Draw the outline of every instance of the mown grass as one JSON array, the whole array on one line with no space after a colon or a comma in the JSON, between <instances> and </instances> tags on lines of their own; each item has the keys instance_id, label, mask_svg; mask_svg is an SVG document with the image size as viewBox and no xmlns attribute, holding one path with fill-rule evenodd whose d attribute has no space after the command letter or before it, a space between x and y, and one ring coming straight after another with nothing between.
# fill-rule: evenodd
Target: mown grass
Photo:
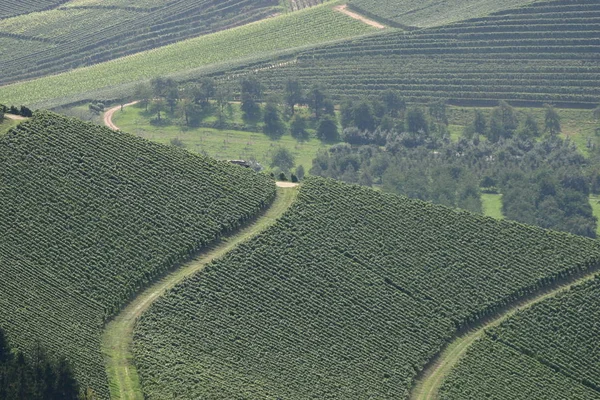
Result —
<instances>
[{"instance_id":1,"label":"mown grass","mask_svg":"<svg viewBox=\"0 0 600 400\"><path fill-rule=\"evenodd\" d=\"M17 125L23 121L14 120L5 118L4 120L0 120L0 135L4 135L5 134L13 127Z\"/></svg>"},{"instance_id":2,"label":"mown grass","mask_svg":"<svg viewBox=\"0 0 600 400\"><path fill-rule=\"evenodd\" d=\"M140 107L126 107L122 112L118 110L113 117L113 122L122 130L155 142L169 145L173 139L179 139L187 150L224 160L233 159L255 160L268 170L273 154L279 147L283 147L291 151L296 158L296 165L302 165L307 172L310 168L319 149L327 149L330 145L312 137L307 142L299 142L288 133L276 140L271 139L263 133L249 132L233 130L221 130L209 128L189 128L173 124L156 126L150 122L151 117ZM233 104L234 119L238 121L239 105Z\"/></svg>"},{"instance_id":3,"label":"mown grass","mask_svg":"<svg viewBox=\"0 0 600 400\"><path fill-rule=\"evenodd\" d=\"M281 51L309 46L335 40L357 36L371 32L376 29L333 10L334 2L296 12L282 15L255 23L203 36L122 58L56 75L0 87L0 102L7 104L22 104L47 107L67 104L87 99L99 94L121 89L126 85L160 76L170 76L181 77L181 74L201 74L203 67L219 65L224 69L232 63L268 57Z\"/></svg>"},{"instance_id":4,"label":"mown grass","mask_svg":"<svg viewBox=\"0 0 600 400\"><path fill-rule=\"evenodd\" d=\"M489 194L483 193L481 196L483 211L484 215L497 219L504 219L502 211L502 194Z\"/></svg>"}]
</instances>

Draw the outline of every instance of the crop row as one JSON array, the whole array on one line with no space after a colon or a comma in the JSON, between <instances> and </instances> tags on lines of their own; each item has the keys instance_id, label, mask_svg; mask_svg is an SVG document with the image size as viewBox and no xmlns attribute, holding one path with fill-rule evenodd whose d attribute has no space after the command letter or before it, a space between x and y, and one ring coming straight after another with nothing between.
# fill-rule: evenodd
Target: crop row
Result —
<instances>
[{"instance_id":1,"label":"crop row","mask_svg":"<svg viewBox=\"0 0 600 400\"><path fill-rule=\"evenodd\" d=\"M0 139L0 199L3 205L0 215L0 228L3 234L0 244L0 281L6 283L0 293L0 323L18 344L25 347L40 339L48 348L63 348L60 353L76 360L77 375L104 398L108 396L99 342L102 325L134 295L162 274L190 258L224 232L232 231L255 215L271 201L275 194L275 187L269 178L242 168L144 141L136 137L49 113L42 113L19 125Z\"/></svg>"},{"instance_id":2,"label":"crop row","mask_svg":"<svg viewBox=\"0 0 600 400\"><path fill-rule=\"evenodd\" d=\"M68 1L69 0L5 0L0 3L0 19L6 18L23 14L48 10Z\"/></svg>"},{"instance_id":3,"label":"crop row","mask_svg":"<svg viewBox=\"0 0 600 400\"><path fill-rule=\"evenodd\" d=\"M208 266L206 270L178 286L152 306L135 329L134 354L146 396L153 400L175 393L184 398L321 398L366 399L407 398L414 377L458 328L485 316L540 287L596 265L600 258L600 245L591 240L489 218L320 178L304 180L297 201L273 228Z\"/></svg>"},{"instance_id":4,"label":"crop row","mask_svg":"<svg viewBox=\"0 0 600 400\"><path fill-rule=\"evenodd\" d=\"M390 89L399 90L408 100L417 101L439 98L463 102L493 101L500 99L539 103L545 102L594 104L600 100L600 87L596 78L600 72L600 17L582 16L583 11L592 9L600 16L600 3L578 0L562 13L559 6L540 20L540 14L509 13L447 26L411 32L396 32L337 43L301 53L295 63L263 71L259 75L271 90L280 90L288 78L296 78L307 86L319 84L335 97L359 97Z\"/></svg>"},{"instance_id":5,"label":"crop row","mask_svg":"<svg viewBox=\"0 0 600 400\"><path fill-rule=\"evenodd\" d=\"M6 104L38 104L44 100L66 98L68 102L77 97L89 98L89 92L107 87L109 88L156 77L196 70L210 65L221 64L251 57L260 57L292 47L299 47L332 40L356 36L372 31L373 28L333 10L327 6L323 5L269 19L259 24L253 24L188 40L158 49L59 75L11 85L0 88L0 97Z\"/></svg>"},{"instance_id":6,"label":"crop row","mask_svg":"<svg viewBox=\"0 0 600 400\"><path fill-rule=\"evenodd\" d=\"M499 326L486 331L486 336L471 349L444 383L440 398L449 400L458 399L462 400L479 398L516 399L534 398L561 399L568 393L568 398L587 399L596 399L600 397L600 351L597 340L598 324L600 317L600 276L594 280L582 284L519 313Z\"/></svg>"},{"instance_id":7,"label":"crop row","mask_svg":"<svg viewBox=\"0 0 600 400\"><path fill-rule=\"evenodd\" d=\"M201 1L181 1L169 3L162 7L149 12L126 11L117 9L60 9L47 12L50 21L56 20L56 24L39 21L44 32L62 43L48 52L31 52L26 57L15 58L9 55L1 60L4 72L0 80L0 84L59 72L82 66L93 64L172 43L196 36L240 25L263 18L272 13L278 4L277 0L262 0L258 1L244 0L205 0ZM52 32L71 26L71 18L60 17L61 13L73 16L76 22L80 14L87 15L114 16L88 29L66 30L63 35L56 35ZM36 37L37 24L24 24L15 21L16 30L32 31L32 37ZM19 17L27 21L31 18L45 17L41 15ZM86 18L82 23L89 25L90 18ZM10 28L3 32L11 33ZM5 21L5 25L11 21Z\"/></svg>"}]
</instances>

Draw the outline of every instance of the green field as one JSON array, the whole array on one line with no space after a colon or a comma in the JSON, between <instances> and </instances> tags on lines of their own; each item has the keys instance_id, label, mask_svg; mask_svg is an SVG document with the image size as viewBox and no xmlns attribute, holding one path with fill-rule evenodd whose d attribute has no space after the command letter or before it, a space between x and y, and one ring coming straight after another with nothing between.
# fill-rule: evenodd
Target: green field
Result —
<instances>
[{"instance_id":1,"label":"green field","mask_svg":"<svg viewBox=\"0 0 600 400\"><path fill-rule=\"evenodd\" d=\"M18 121L10 119L5 119L1 121L0 122L0 135L3 135L7 133L9 129L19 124L22 121Z\"/></svg>"},{"instance_id":2,"label":"green field","mask_svg":"<svg viewBox=\"0 0 600 400\"><path fill-rule=\"evenodd\" d=\"M288 133L277 140L273 140L262 133L249 132L230 130L220 130L208 128L189 128L176 125L158 126L150 124L150 118L141 107L126 107L123 112L117 111L113 117L113 122L122 130L158 143L170 144L172 139L179 139L187 150L223 160L239 159L248 160L254 159L267 169L269 169L273 153L280 147L284 147L292 152L296 158L296 166L301 165L308 171L319 149L326 149L330 146L313 137L305 142L299 142ZM239 105L233 103L232 107L239 115Z\"/></svg>"},{"instance_id":3,"label":"green field","mask_svg":"<svg viewBox=\"0 0 600 400\"><path fill-rule=\"evenodd\" d=\"M180 398L317 399L407 399L415 376L461 326L496 314L497 309L562 278L585 271L600 260L600 242L584 238L490 218L321 178L310 177L303 182L296 202L275 225L179 285L155 302L137 323L134 336L134 358L148 399Z\"/></svg>"},{"instance_id":4,"label":"green field","mask_svg":"<svg viewBox=\"0 0 600 400\"><path fill-rule=\"evenodd\" d=\"M194 76L216 65L224 68L231 63L260 57L264 58L283 50L366 34L375 29L333 10L330 4L283 15L256 23L192 39L120 59L84 68L74 70L70 72L26 82L0 87L0 102L7 104L26 104L39 107L57 106L91 98L105 98L112 95L118 98L130 92L133 83L161 76L173 76L181 78L185 76Z\"/></svg>"},{"instance_id":5,"label":"green field","mask_svg":"<svg viewBox=\"0 0 600 400\"><path fill-rule=\"evenodd\" d=\"M600 196L595 195L591 195L590 198L590 203L592 207L593 213L598 219L600 222ZM598 224L597 234L599 238L600 236L600 224Z\"/></svg>"},{"instance_id":6,"label":"green field","mask_svg":"<svg viewBox=\"0 0 600 400\"><path fill-rule=\"evenodd\" d=\"M223 234L234 231L260 213L275 197L275 183L268 177L246 169L170 147L158 145L131 135L43 111L0 138L0 203L0 229L3 233L0 242L0 324L14 345L27 351L37 342L53 353L70 359L82 386L92 388L102 400L108 398L108 386L100 344L104 324L141 290L167 272L191 258Z\"/></svg>"},{"instance_id":7,"label":"green field","mask_svg":"<svg viewBox=\"0 0 600 400\"><path fill-rule=\"evenodd\" d=\"M503 219L504 217L502 213L502 194L487 194L483 193L481 196L483 212L486 216L492 217L496 219Z\"/></svg>"}]
</instances>

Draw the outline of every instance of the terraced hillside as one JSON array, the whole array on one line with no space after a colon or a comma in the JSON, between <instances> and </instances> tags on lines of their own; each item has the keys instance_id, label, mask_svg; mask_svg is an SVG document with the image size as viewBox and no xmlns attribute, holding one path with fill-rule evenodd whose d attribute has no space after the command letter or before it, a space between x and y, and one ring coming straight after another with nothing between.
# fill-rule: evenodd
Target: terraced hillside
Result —
<instances>
[{"instance_id":1,"label":"terraced hillside","mask_svg":"<svg viewBox=\"0 0 600 400\"><path fill-rule=\"evenodd\" d=\"M484 337L471 348L445 381L440 394L440 400L462 400L487 398L519 400L524 399L600 399L600 352L597 335L600 318L600 276L595 279L536 305L512 317L498 327L486 331Z\"/></svg>"},{"instance_id":2,"label":"terraced hillside","mask_svg":"<svg viewBox=\"0 0 600 400\"><path fill-rule=\"evenodd\" d=\"M108 387L100 345L102 327L131 297L159 276L191 257L221 234L233 230L254 216L274 198L276 185L268 178L245 169L169 147L157 145L127 134L49 113L40 113L0 137L0 232L0 324L7 332L11 342L25 349L38 340L47 348L67 357L74 363L77 375L84 387L89 386L103 399L108 397Z\"/></svg>"},{"instance_id":3,"label":"terraced hillside","mask_svg":"<svg viewBox=\"0 0 600 400\"><path fill-rule=\"evenodd\" d=\"M296 202L277 224L181 284L157 301L141 318L134 333L134 354L146 396L150 399L179 398L406 399L415 376L461 326L485 316L542 286L597 265L600 260L600 244L593 240L489 218L320 178L310 178L304 182Z\"/></svg>"},{"instance_id":4,"label":"terraced hillside","mask_svg":"<svg viewBox=\"0 0 600 400\"><path fill-rule=\"evenodd\" d=\"M559 0L534 3L530 6L506 11L489 17L462 22L442 27L421 30L408 33L395 31L385 35L372 36L323 47L300 54L296 63L263 72L264 81L274 87L281 88L289 77L296 77L307 85L320 84L335 96L364 96L388 89L396 89L411 101L426 101L432 98L446 98L456 103L473 104L494 104L499 99L531 104L547 102L589 105L599 103L600 92L600 3L592 0Z\"/></svg>"},{"instance_id":5,"label":"terraced hillside","mask_svg":"<svg viewBox=\"0 0 600 400\"><path fill-rule=\"evenodd\" d=\"M0 4L0 19L6 18L23 14L48 10L56 7L63 3L67 2L69 0L3 0Z\"/></svg>"},{"instance_id":6,"label":"terraced hillside","mask_svg":"<svg viewBox=\"0 0 600 400\"><path fill-rule=\"evenodd\" d=\"M87 99L110 99L121 98L132 94L135 83L161 76L171 76L181 80L212 72L216 69L231 69L233 65L246 64L251 60L269 58L281 51L362 35L374 31L372 27L333 10L332 5L323 5L273 18L256 24L252 24L184 41L157 49L66 73L11 85L0 87L0 100L6 104L27 104L35 107L46 108L67 104Z\"/></svg>"},{"instance_id":7,"label":"terraced hillside","mask_svg":"<svg viewBox=\"0 0 600 400\"><path fill-rule=\"evenodd\" d=\"M483 17L495 12L512 9L535 2L537 0L506 0L501 2L494 0L456 0L450 1L428 0L388 0L384 1L372 0L349 0L349 6L353 9L365 14L387 22L394 26L404 27L408 29L431 27L449 24L455 22L473 18Z\"/></svg>"},{"instance_id":8,"label":"terraced hillside","mask_svg":"<svg viewBox=\"0 0 600 400\"><path fill-rule=\"evenodd\" d=\"M183 40L189 38L245 24L265 18L282 10L277 0L204 0L200 1L190 0L138 0L134 1L116 0L106 2L76 0L52 10L0 20L0 38L10 38L10 51L0 53L0 63L3 72L0 78L0 85L8 83L56 73L109 60Z\"/></svg>"}]
</instances>

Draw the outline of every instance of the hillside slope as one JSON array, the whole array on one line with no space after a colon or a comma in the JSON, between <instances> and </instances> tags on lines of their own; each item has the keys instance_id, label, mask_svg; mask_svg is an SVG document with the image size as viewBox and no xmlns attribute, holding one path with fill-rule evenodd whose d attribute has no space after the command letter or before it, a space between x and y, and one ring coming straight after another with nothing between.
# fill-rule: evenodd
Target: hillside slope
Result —
<instances>
[{"instance_id":1,"label":"hillside slope","mask_svg":"<svg viewBox=\"0 0 600 400\"><path fill-rule=\"evenodd\" d=\"M158 301L141 318L135 330L134 352L144 391L149 399L161 399L174 395L181 398L390 399L407 398L415 376L452 336L457 328L494 313L496 309L551 282L597 265L600 260L600 244L596 241L489 218L320 178L311 178L302 185L297 201L276 225L178 286Z\"/></svg>"},{"instance_id":2,"label":"hillside slope","mask_svg":"<svg viewBox=\"0 0 600 400\"><path fill-rule=\"evenodd\" d=\"M492 13L515 8L535 2L537 0L506 0L502 1L492 0L456 0L450 1L428 0L350 0L349 4L351 8L364 13L389 22L393 25L424 28L445 25L451 23L485 16Z\"/></svg>"},{"instance_id":3,"label":"hillside slope","mask_svg":"<svg viewBox=\"0 0 600 400\"><path fill-rule=\"evenodd\" d=\"M94 64L165 45L193 37L245 24L262 19L281 11L278 0L193 0L157 1L137 0L133 1L117 0L106 2L74 0L52 10L0 20L0 37L8 37L12 42L11 51L0 53L0 62L3 72L0 78L0 85L31 78L62 72L75 68Z\"/></svg>"},{"instance_id":4,"label":"hillside slope","mask_svg":"<svg viewBox=\"0 0 600 400\"><path fill-rule=\"evenodd\" d=\"M519 313L499 326L486 331L485 336L473 346L450 374L442 388L439 398L447 400L462 400L486 398L503 399L564 399L566 392L571 399L600 399L600 351L597 334L600 317L600 276Z\"/></svg>"},{"instance_id":5,"label":"hillside slope","mask_svg":"<svg viewBox=\"0 0 600 400\"><path fill-rule=\"evenodd\" d=\"M386 34L357 39L301 53L294 64L262 72L263 80L273 88L280 87L292 76L307 85L319 84L336 97L350 96L354 97L371 96L388 89L395 89L410 101L424 102L433 99L447 99L459 104L495 105L499 99L528 104L562 103L592 106L597 104L600 92L600 3L592 0L559 0L547 1L481 18L436 28L424 29L408 33L395 31Z\"/></svg>"},{"instance_id":6,"label":"hillside slope","mask_svg":"<svg viewBox=\"0 0 600 400\"><path fill-rule=\"evenodd\" d=\"M81 68L65 73L6 86L0 87L0 101L4 104L26 104L42 108L52 107L71 103L87 99L109 99L120 98L132 95L135 83L161 76L170 76L180 80L212 72L216 69L230 69L237 63L246 63L250 60L264 60L282 51L361 35L374 31L372 27L333 10L331 5L323 5L272 18L261 22L191 39L178 43L85 68Z\"/></svg>"},{"instance_id":7,"label":"hillside slope","mask_svg":"<svg viewBox=\"0 0 600 400\"><path fill-rule=\"evenodd\" d=\"M190 154L182 150L153 144L133 136L49 113L41 113L0 137L0 229L3 233L0 240L0 323L14 343L25 349L37 340L48 348L70 358L83 385L91 387L103 398L108 398L108 389L100 347L100 337L103 324L135 294L159 276L191 257L221 234L235 229L253 217L273 199L276 187L269 178L239 167Z\"/></svg>"}]
</instances>

